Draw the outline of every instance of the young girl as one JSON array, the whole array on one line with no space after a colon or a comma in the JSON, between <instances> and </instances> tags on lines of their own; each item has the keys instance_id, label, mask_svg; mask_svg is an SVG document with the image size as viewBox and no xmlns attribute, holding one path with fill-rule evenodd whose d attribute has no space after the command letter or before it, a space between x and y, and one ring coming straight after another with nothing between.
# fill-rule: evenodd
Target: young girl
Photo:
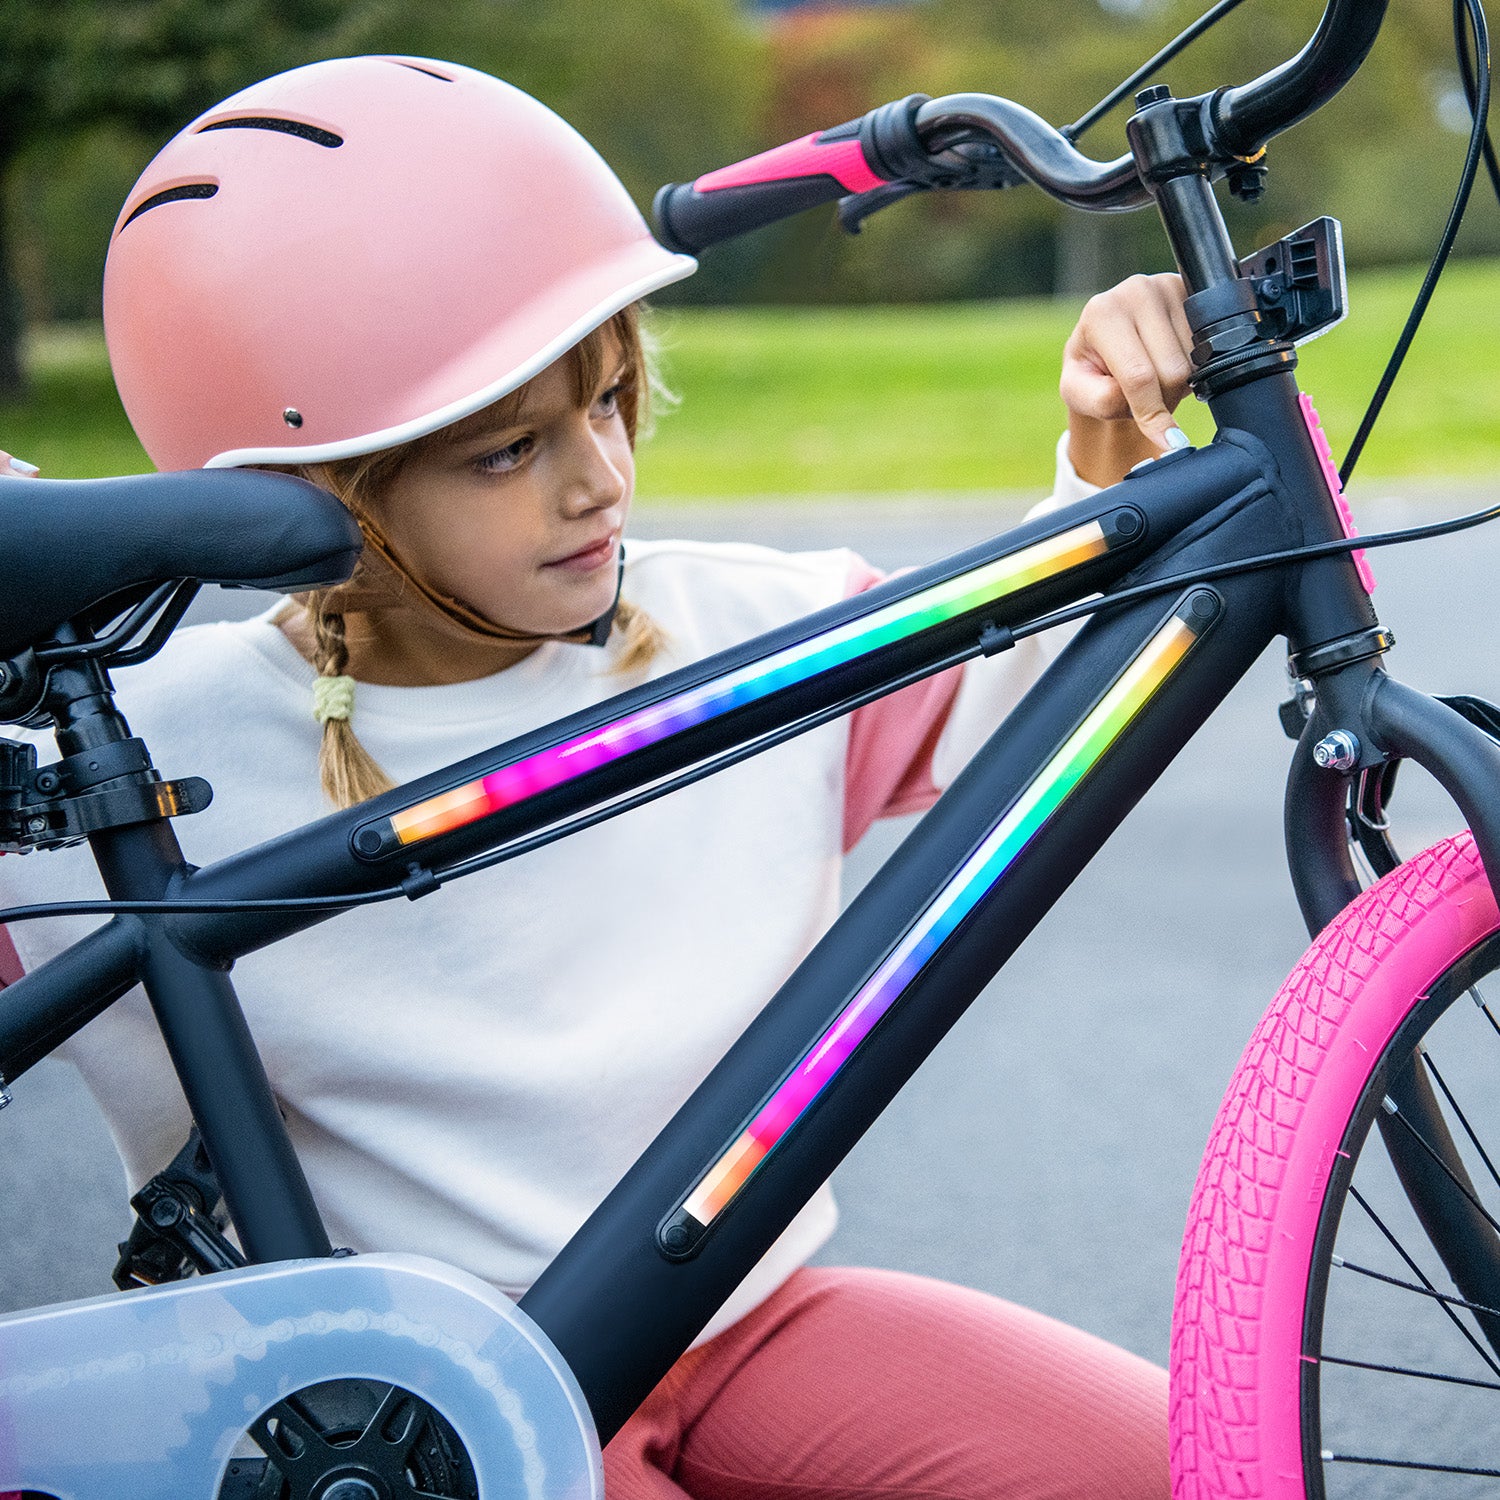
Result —
<instances>
[{"instance_id":1,"label":"young girl","mask_svg":"<svg viewBox=\"0 0 1500 1500\"><path fill-rule=\"evenodd\" d=\"M694 267L656 244L612 172L572 130L532 99L480 73L423 59L363 58L315 64L246 90L188 126L147 169L116 224L106 279L106 323L115 375L136 431L159 468L263 464L307 474L346 501L366 531L366 554L354 579L246 622L191 628L118 682L123 710L167 774L206 774L216 800L178 830L190 857L203 864L495 744L868 587L878 575L853 555L675 543L621 545L651 379L635 303ZM877 816L925 807L1036 675L1043 651L1030 641L1001 657L932 679L647 807L447 888L441 901L360 910L240 961L234 979L334 1243L436 1254L520 1296L817 939L836 913L839 857ZM907 1275L807 1267L835 1224L824 1187L605 1452L611 1500L874 1494L1159 1497L1167 1492L1165 1373L1099 1340L993 1298ZM1091 302L1065 348L1062 391L1070 413L1053 504L1067 502L1184 439L1170 418L1189 371L1179 284L1140 277ZM189 1126L165 1051L138 992L88 1026L67 1048L110 1120L133 1189L172 1157ZM74 853L3 865L3 899L59 899L98 889L89 860ZM33 968L91 925L60 920L16 929L19 962Z\"/></svg>"}]
</instances>

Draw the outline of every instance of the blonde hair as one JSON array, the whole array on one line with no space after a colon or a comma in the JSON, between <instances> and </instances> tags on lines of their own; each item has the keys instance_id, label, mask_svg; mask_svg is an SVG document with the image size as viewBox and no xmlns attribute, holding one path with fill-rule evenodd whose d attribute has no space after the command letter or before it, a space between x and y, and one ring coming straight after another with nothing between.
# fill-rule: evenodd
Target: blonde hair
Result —
<instances>
[{"instance_id":1,"label":"blonde hair","mask_svg":"<svg viewBox=\"0 0 1500 1500\"><path fill-rule=\"evenodd\" d=\"M564 355L572 375L575 398L580 404L593 400L603 377L613 341L624 361L618 403L631 445L648 430L652 398L673 400L657 378L649 337L642 328L636 304L618 312ZM469 422L504 426L518 419L526 401L525 384L481 412L428 437L366 455L304 466L276 466L318 485L336 496L367 529L371 524L372 500L395 480L406 463L436 439L449 439ZM336 806L344 809L394 788L395 783L358 740L346 712L325 717L319 756L320 782L325 793ZM321 679L345 677L349 658L344 615L336 588L303 595L313 634L313 665ZM614 616L613 629L624 645L611 671L625 675L645 668L666 643L665 633L649 615L621 597Z\"/></svg>"}]
</instances>

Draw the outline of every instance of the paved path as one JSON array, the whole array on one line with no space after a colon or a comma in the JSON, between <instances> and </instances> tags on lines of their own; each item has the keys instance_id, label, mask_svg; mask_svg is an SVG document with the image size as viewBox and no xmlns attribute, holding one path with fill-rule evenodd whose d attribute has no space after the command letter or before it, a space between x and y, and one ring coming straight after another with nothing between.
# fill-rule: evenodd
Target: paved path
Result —
<instances>
[{"instance_id":1,"label":"paved path","mask_svg":"<svg viewBox=\"0 0 1500 1500\"><path fill-rule=\"evenodd\" d=\"M1222 1090L1250 1028L1305 943L1281 860L1280 795L1289 749L1274 718L1284 679L1277 651L1263 658L846 1163L838 1177L844 1221L825 1258L907 1268L993 1290L1078 1324L1154 1359L1164 1360L1179 1236L1199 1154ZM96 1112L68 1071L45 1063L21 1081L0 1123L0 1309L85 1294L105 1287L112 1243L123 1231L118 1174ZM1500 577L1500 527L1374 555L1382 616L1400 637L1392 671L1432 691L1469 691L1500 699L1500 634L1491 609ZM981 538L1017 513L1014 501L856 502L641 510L639 532L762 540L789 547L852 544L881 565L922 561ZM1436 495L1366 501L1365 530L1475 507L1500 487L1456 486ZM1407 774L1405 848L1417 848L1456 824L1440 796ZM857 884L905 831L887 825L857 850L849 875ZM206 606L247 602L224 594Z\"/></svg>"}]
</instances>

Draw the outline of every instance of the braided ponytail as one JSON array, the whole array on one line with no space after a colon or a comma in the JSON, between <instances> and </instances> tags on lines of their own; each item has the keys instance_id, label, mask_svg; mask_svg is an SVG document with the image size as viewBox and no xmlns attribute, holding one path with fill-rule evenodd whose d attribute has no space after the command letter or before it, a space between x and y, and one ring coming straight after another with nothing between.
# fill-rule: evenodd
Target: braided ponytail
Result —
<instances>
[{"instance_id":1,"label":"braided ponytail","mask_svg":"<svg viewBox=\"0 0 1500 1500\"><path fill-rule=\"evenodd\" d=\"M313 664L319 675L314 688L314 716L324 724L319 754L320 782L325 794L338 808L347 808L393 788L395 784L359 741L350 723L356 679L344 674L349 660L344 615L331 606L326 592L310 597L309 607L315 647Z\"/></svg>"}]
</instances>

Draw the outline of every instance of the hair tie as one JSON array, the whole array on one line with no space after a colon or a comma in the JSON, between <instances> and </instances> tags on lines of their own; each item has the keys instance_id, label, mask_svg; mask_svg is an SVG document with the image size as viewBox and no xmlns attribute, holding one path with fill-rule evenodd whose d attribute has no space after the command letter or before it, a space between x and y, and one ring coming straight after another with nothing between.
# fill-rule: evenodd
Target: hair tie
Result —
<instances>
[{"instance_id":1,"label":"hair tie","mask_svg":"<svg viewBox=\"0 0 1500 1500\"><path fill-rule=\"evenodd\" d=\"M319 722L325 724L331 720L349 720L352 716L355 686L355 678L347 675L320 676L315 680L313 691L314 702L313 717Z\"/></svg>"}]
</instances>

